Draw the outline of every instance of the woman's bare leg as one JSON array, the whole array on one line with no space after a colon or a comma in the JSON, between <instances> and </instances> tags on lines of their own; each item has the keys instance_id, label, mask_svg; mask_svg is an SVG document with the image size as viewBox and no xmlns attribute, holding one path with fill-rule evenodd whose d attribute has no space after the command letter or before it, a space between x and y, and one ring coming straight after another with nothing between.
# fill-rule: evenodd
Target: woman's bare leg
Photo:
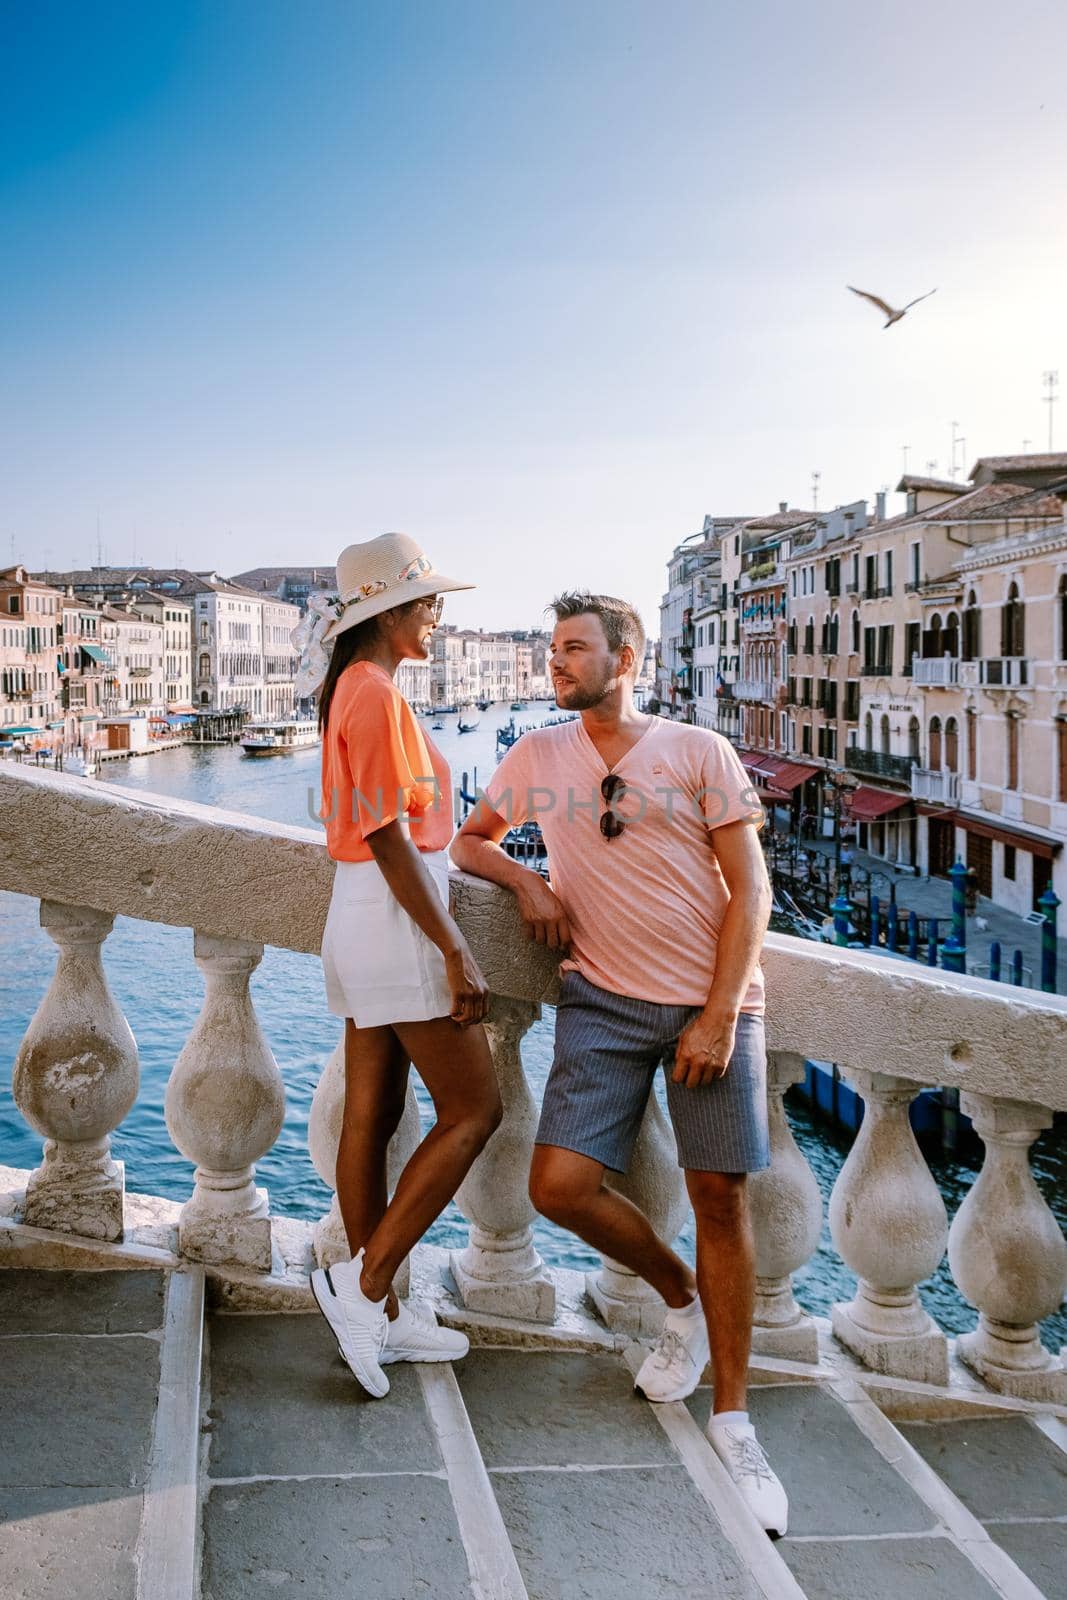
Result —
<instances>
[{"instance_id":1,"label":"woman's bare leg","mask_svg":"<svg viewBox=\"0 0 1067 1600\"><path fill-rule=\"evenodd\" d=\"M350 1017L345 1021L345 1101L336 1168L336 1193L350 1250L354 1258L378 1226L387 1207L387 1157L389 1144L403 1117L410 1061L390 1026L358 1029ZM390 1288L386 1311L391 1319L397 1315L396 1297Z\"/></svg>"},{"instance_id":2,"label":"woman's bare leg","mask_svg":"<svg viewBox=\"0 0 1067 1600\"><path fill-rule=\"evenodd\" d=\"M433 1099L437 1120L403 1171L392 1198L365 1244L361 1288L374 1301L387 1294L400 1264L453 1197L476 1158L500 1122L502 1112L498 1086L486 1035L480 1024L463 1029L446 1017L425 1022L392 1024L401 1055L413 1062Z\"/></svg>"}]
</instances>

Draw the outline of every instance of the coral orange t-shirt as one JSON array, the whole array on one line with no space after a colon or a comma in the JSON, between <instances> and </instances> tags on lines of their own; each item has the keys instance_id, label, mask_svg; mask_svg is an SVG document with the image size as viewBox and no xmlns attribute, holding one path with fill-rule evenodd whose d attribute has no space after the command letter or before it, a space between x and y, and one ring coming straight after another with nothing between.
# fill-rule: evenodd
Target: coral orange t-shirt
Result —
<instances>
[{"instance_id":1,"label":"coral orange t-shirt","mask_svg":"<svg viewBox=\"0 0 1067 1600\"><path fill-rule=\"evenodd\" d=\"M345 669L336 683L322 749L322 794L319 814L325 823L329 854L337 861L366 861L374 858L366 841L369 834L400 817L407 817L412 841L422 853L446 850L454 830L450 770L446 760L422 731L415 716L389 674L375 663L358 660Z\"/></svg>"},{"instance_id":2,"label":"coral orange t-shirt","mask_svg":"<svg viewBox=\"0 0 1067 1600\"><path fill-rule=\"evenodd\" d=\"M579 719L524 733L503 759L484 791L492 807L515 826L531 817L539 822L547 848L550 882L566 910L571 934L570 954L561 970L576 969L595 986L634 998L666 1004L704 1006L714 977L720 930L730 896L715 850L715 828L739 821L763 825L763 807L733 747L720 734L650 716L642 736L612 769L624 782L611 807L626 826L617 838L605 839L599 822L607 807L600 787L609 770ZM761 1015L765 1005L763 974L756 965L740 1010Z\"/></svg>"}]
</instances>

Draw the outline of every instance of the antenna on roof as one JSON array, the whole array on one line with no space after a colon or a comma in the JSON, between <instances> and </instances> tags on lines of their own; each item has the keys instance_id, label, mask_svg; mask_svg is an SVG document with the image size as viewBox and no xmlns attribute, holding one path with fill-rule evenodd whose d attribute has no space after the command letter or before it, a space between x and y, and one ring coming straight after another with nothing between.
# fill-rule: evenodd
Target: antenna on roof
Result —
<instances>
[{"instance_id":1,"label":"antenna on roof","mask_svg":"<svg viewBox=\"0 0 1067 1600\"><path fill-rule=\"evenodd\" d=\"M97 563L98 567L103 567L103 562L100 521L99 511L96 518L97 542Z\"/></svg>"},{"instance_id":2,"label":"antenna on roof","mask_svg":"<svg viewBox=\"0 0 1067 1600\"><path fill-rule=\"evenodd\" d=\"M911 445L905 444L901 446L903 462L903 474L906 476L908 472L908 456L911 449Z\"/></svg>"},{"instance_id":3,"label":"antenna on roof","mask_svg":"<svg viewBox=\"0 0 1067 1600\"><path fill-rule=\"evenodd\" d=\"M933 459L927 461L926 464L927 474L931 476L936 474L938 467L938 461Z\"/></svg>"},{"instance_id":4,"label":"antenna on roof","mask_svg":"<svg viewBox=\"0 0 1067 1600\"><path fill-rule=\"evenodd\" d=\"M954 420L950 423L951 431L950 458L950 477L954 480L957 474L957 449L960 439L957 431L958 427L958 422Z\"/></svg>"},{"instance_id":5,"label":"antenna on roof","mask_svg":"<svg viewBox=\"0 0 1067 1600\"><path fill-rule=\"evenodd\" d=\"M1059 375L1057 370L1046 370L1043 374L1042 382L1047 392L1044 398L1044 402L1048 407L1048 449L1051 454L1053 450L1053 439L1054 407L1058 398L1056 392L1059 382Z\"/></svg>"},{"instance_id":6,"label":"antenna on roof","mask_svg":"<svg viewBox=\"0 0 1067 1600\"><path fill-rule=\"evenodd\" d=\"M812 471L812 508L816 513L818 509L818 501L819 485L821 478L821 472L817 471Z\"/></svg>"}]
</instances>

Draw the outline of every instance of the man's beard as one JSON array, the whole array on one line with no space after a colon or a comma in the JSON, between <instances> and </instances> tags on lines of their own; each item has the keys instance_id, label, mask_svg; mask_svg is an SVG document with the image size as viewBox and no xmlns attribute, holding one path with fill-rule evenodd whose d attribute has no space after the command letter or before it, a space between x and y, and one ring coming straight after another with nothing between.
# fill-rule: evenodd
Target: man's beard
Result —
<instances>
[{"instance_id":1,"label":"man's beard","mask_svg":"<svg viewBox=\"0 0 1067 1600\"><path fill-rule=\"evenodd\" d=\"M598 685L584 687L574 682L557 685L556 690L557 703L564 709L581 711L596 708L616 688L620 680L617 675L609 674L604 676ZM560 693L568 695L565 706Z\"/></svg>"}]
</instances>

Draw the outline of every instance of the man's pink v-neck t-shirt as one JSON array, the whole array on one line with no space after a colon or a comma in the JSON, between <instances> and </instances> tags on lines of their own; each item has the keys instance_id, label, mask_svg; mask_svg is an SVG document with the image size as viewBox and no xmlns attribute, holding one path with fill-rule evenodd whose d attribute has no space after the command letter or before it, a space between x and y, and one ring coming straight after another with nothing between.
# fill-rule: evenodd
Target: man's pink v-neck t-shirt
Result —
<instances>
[{"instance_id":1,"label":"man's pink v-neck t-shirt","mask_svg":"<svg viewBox=\"0 0 1067 1600\"><path fill-rule=\"evenodd\" d=\"M531 819L538 821L546 843L551 883L567 913L572 937L569 956L560 970L577 970L592 984L616 993L660 1003L701 1006L706 1002L715 970L719 933L730 896L714 847L715 828L742 820L761 827L764 809L733 747L719 733L651 716L640 739L611 770L624 781L610 805L625 827L615 839L604 838L599 821L608 808L600 789L609 769L579 719L522 734L501 762L485 791L491 806L514 826ZM764 976L757 965L741 1011L764 1013Z\"/></svg>"}]
</instances>

